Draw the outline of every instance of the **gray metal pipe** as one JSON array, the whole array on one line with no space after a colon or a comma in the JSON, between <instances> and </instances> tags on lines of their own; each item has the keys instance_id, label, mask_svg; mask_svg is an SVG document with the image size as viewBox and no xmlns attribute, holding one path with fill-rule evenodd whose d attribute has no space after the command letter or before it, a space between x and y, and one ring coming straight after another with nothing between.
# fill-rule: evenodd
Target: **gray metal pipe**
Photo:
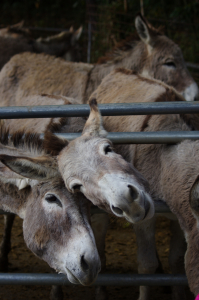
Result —
<instances>
[{"instance_id":1,"label":"gray metal pipe","mask_svg":"<svg viewBox=\"0 0 199 300\"><path fill-rule=\"evenodd\" d=\"M199 70L199 64L192 63L190 62L186 62L186 66L191 68Z\"/></svg>"},{"instance_id":2,"label":"gray metal pipe","mask_svg":"<svg viewBox=\"0 0 199 300\"><path fill-rule=\"evenodd\" d=\"M168 274L134 274L100 274L97 279L95 283L91 284L94 286L104 285L105 286L137 286L141 285L156 286L160 285L163 286L186 285L188 284L187 279L185 275L178 274L174 275ZM66 276L62 274L53 274L23 273L25 274L19 273L0 273L0 285L72 285L68 280Z\"/></svg>"},{"instance_id":3,"label":"gray metal pipe","mask_svg":"<svg viewBox=\"0 0 199 300\"><path fill-rule=\"evenodd\" d=\"M108 116L131 115L141 115L162 114L185 113L199 113L199 102L197 101L188 102L175 102L135 103L108 104L99 104L99 108L103 116ZM88 105L54 105L52 106L22 106L0 107L0 119L8 119L31 118L36 118L59 117L70 117L89 116L90 109Z\"/></svg>"},{"instance_id":4,"label":"gray metal pipe","mask_svg":"<svg viewBox=\"0 0 199 300\"><path fill-rule=\"evenodd\" d=\"M199 131L167 131L161 131L157 132L119 132L109 133L107 137L109 139L115 144L171 144L178 143L184 140L185 139L195 140L199 139ZM56 133L57 136L66 139L70 141L80 136L82 134L80 133ZM40 137L43 137L42 133Z\"/></svg>"}]
</instances>

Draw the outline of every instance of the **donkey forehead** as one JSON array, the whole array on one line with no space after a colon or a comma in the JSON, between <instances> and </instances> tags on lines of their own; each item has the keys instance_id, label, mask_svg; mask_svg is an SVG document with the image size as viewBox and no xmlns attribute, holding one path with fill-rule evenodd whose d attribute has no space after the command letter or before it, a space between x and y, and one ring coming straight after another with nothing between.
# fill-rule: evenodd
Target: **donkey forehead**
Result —
<instances>
[{"instance_id":1,"label":"donkey forehead","mask_svg":"<svg viewBox=\"0 0 199 300\"><path fill-rule=\"evenodd\" d=\"M71 154L75 153L80 155L80 157L79 156L75 158L80 158L81 158L83 154L93 155L97 152L93 152L93 150L99 150L101 146L108 144L112 144L110 141L110 140L103 138L99 137L85 136L80 136L80 137L70 142L69 145L64 148L61 152L59 156L60 157L63 155Z\"/></svg>"},{"instance_id":2,"label":"donkey forehead","mask_svg":"<svg viewBox=\"0 0 199 300\"><path fill-rule=\"evenodd\" d=\"M88 172L93 173L98 172L103 169L104 172L108 173L112 172L123 173L130 175L134 175L138 173L136 169L129 163L119 154L113 151L112 151L110 155L105 155L105 149L108 145L112 145L111 141L105 138L95 137L84 137L82 136L77 143L77 139L71 143L71 147L66 147L62 151L58 158L59 169L62 175L70 174L70 177L76 176L78 174L82 176L88 176Z\"/></svg>"},{"instance_id":3,"label":"donkey forehead","mask_svg":"<svg viewBox=\"0 0 199 300\"><path fill-rule=\"evenodd\" d=\"M60 179L55 179L50 181L39 183L36 188L37 192L38 195L38 191L41 197L42 200L46 193L52 194L50 193L57 195L60 199L63 205L66 204L66 205L71 204L76 201L75 200L74 196L66 189L64 182Z\"/></svg>"},{"instance_id":4,"label":"donkey forehead","mask_svg":"<svg viewBox=\"0 0 199 300\"><path fill-rule=\"evenodd\" d=\"M179 59L183 59L183 55L181 50L177 44L176 44L171 40L165 36L159 36L156 41L154 45L154 51L160 56L166 55L172 57Z\"/></svg>"}]
</instances>

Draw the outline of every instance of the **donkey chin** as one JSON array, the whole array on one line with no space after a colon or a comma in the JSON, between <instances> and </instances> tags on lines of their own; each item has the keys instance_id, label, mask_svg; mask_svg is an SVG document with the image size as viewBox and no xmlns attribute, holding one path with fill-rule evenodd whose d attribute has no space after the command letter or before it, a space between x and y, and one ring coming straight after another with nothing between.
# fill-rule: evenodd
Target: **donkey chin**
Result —
<instances>
[{"instance_id":1,"label":"donkey chin","mask_svg":"<svg viewBox=\"0 0 199 300\"><path fill-rule=\"evenodd\" d=\"M66 274L69 281L74 284L80 284L84 286L88 286L95 282L95 281L97 278L99 270L96 272L92 274L87 275L83 274L78 274L78 277L74 276L74 275L70 270L66 268L64 273Z\"/></svg>"},{"instance_id":2,"label":"donkey chin","mask_svg":"<svg viewBox=\"0 0 199 300\"><path fill-rule=\"evenodd\" d=\"M70 282L73 284L80 284L86 286L88 286L92 284L96 279L101 269L100 264L100 267L98 263L97 265L94 264L91 268L85 265L84 265L82 270L82 263L78 266L78 268L76 264L73 269L72 265L70 269L68 267L64 266L61 271L58 271L59 274L65 274Z\"/></svg>"},{"instance_id":3,"label":"donkey chin","mask_svg":"<svg viewBox=\"0 0 199 300\"><path fill-rule=\"evenodd\" d=\"M59 273L67 275L69 281L74 284L81 284L85 286L90 285L95 281L101 269L101 263L96 246L88 241L90 240L83 239L80 243L76 242L73 243L71 242L66 252L62 248L62 251L57 251L56 259L50 263L49 263L51 267L55 269Z\"/></svg>"},{"instance_id":4,"label":"donkey chin","mask_svg":"<svg viewBox=\"0 0 199 300\"><path fill-rule=\"evenodd\" d=\"M154 205L151 197L145 189L136 182L133 181L128 178L120 178L120 180L116 180L115 176L108 174L103 177L100 181L100 186L104 193L104 197L109 204L111 209L112 213L119 217L123 217L129 222L133 223L137 223L153 217L155 212Z\"/></svg>"}]
</instances>

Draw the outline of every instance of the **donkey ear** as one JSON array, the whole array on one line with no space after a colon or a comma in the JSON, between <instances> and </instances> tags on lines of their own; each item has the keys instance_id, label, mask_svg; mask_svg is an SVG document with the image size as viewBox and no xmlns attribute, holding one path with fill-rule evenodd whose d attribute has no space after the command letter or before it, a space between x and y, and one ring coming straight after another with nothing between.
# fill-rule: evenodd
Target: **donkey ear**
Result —
<instances>
[{"instance_id":1,"label":"donkey ear","mask_svg":"<svg viewBox=\"0 0 199 300\"><path fill-rule=\"evenodd\" d=\"M69 29L69 32L72 33L74 32L74 27L72 25Z\"/></svg>"},{"instance_id":2,"label":"donkey ear","mask_svg":"<svg viewBox=\"0 0 199 300\"><path fill-rule=\"evenodd\" d=\"M144 17L140 14L138 14L135 19L135 26L138 34L140 38L144 43L148 45L153 46L153 39L156 32L156 30L152 28L152 26L148 24L148 23Z\"/></svg>"},{"instance_id":3,"label":"donkey ear","mask_svg":"<svg viewBox=\"0 0 199 300\"><path fill-rule=\"evenodd\" d=\"M98 108L96 99L92 99L89 101L90 109L90 114L88 119L84 127L82 135L96 136L105 137L107 136L107 133L103 127L103 124L101 115Z\"/></svg>"},{"instance_id":4,"label":"donkey ear","mask_svg":"<svg viewBox=\"0 0 199 300\"><path fill-rule=\"evenodd\" d=\"M18 156L0 155L0 161L5 165L11 170L16 173L24 177L36 180L44 181L56 176L59 174L57 163L55 158L45 156L34 158L33 158Z\"/></svg>"},{"instance_id":5,"label":"donkey ear","mask_svg":"<svg viewBox=\"0 0 199 300\"><path fill-rule=\"evenodd\" d=\"M189 202L192 210L195 215L198 216L199 216L199 175L198 175L190 190L189 198Z\"/></svg>"},{"instance_id":6,"label":"donkey ear","mask_svg":"<svg viewBox=\"0 0 199 300\"><path fill-rule=\"evenodd\" d=\"M20 22L10 26L11 29L19 29L23 28L24 24L24 20L20 21Z\"/></svg>"},{"instance_id":7,"label":"donkey ear","mask_svg":"<svg viewBox=\"0 0 199 300\"><path fill-rule=\"evenodd\" d=\"M0 181L2 181L4 183L10 183L17 186L20 191L22 189L29 185L31 180L27 178L25 178L18 174L12 171L6 166L0 162Z\"/></svg>"},{"instance_id":8,"label":"donkey ear","mask_svg":"<svg viewBox=\"0 0 199 300\"><path fill-rule=\"evenodd\" d=\"M81 27L80 25L79 29L76 30L73 34L73 40L75 41L79 40L80 37L82 33L83 29L82 25Z\"/></svg>"}]
</instances>

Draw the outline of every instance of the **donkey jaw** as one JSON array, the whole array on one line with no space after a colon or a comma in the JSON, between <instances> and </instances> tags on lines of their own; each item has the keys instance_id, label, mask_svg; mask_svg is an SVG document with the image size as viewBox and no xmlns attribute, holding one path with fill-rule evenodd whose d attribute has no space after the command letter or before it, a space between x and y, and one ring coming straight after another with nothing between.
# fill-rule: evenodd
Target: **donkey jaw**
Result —
<instances>
[{"instance_id":1,"label":"donkey jaw","mask_svg":"<svg viewBox=\"0 0 199 300\"><path fill-rule=\"evenodd\" d=\"M74 284L80 284L80 282L66 267L64 273L66 274L69 281Z\"/></svg>"}]
</instances>

